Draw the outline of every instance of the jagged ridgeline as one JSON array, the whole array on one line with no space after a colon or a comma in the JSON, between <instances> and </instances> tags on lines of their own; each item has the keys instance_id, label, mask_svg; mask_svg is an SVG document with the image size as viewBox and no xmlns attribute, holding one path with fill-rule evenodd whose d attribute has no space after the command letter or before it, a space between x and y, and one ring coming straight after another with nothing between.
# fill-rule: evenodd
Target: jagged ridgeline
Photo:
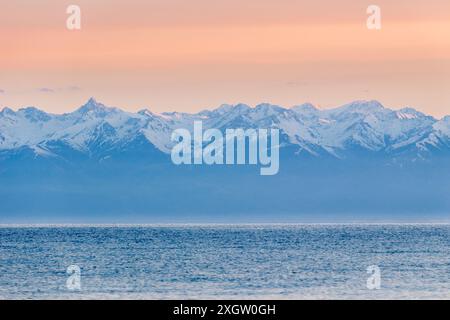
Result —
<instances>
[{"instance_id":1,"label":"jagged ridgeline","mask_svg":"<svg viewBox=\"0 0 450 320\"><path fill-rule=\"evenodd\" d=\"M351 218L430 217L446 217L450 211L450 117L437 119L410 108L391 110L374 101L358 101L334 109L320 110L309 104L287 108L263 103L253 108L243 104L227 105L193 114L175 112L156 114L148 110L132 113L109 107L91 99L75 112L60 115L50 114L33 107L24 108L17 111L5 108L0 113L0 221L52 219L59 220L113 219L127 221L148 221L180 218L183 222L192 219L217 221L238 218L245 221L264 220L320 219L324 217ZM194 121L202 121L204 128L279 128L281 141L279 174L269 177L260 177L256 166L175 166L170 160L171 134L177 128L192 129Z\"/></svg>"}]
</instances>

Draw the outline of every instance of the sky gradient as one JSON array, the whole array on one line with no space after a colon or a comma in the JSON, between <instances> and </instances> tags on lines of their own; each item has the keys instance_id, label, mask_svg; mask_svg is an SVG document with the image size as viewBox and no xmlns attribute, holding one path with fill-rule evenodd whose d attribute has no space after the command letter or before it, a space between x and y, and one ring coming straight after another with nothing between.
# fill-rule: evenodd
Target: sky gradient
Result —
<instances>
[{"instance_id":1,"label":"sky gradient","mask_svg":"<svg viewBox=\"0 0 450 320\"><path fill-rule=\"evenodd\" d=\"M288 107L305 101L326 108L361 99L376 99L392 109L410 106L438 117L450 114L450 0L378 0L374 1L354 0L331 1L279 0L214 1L198 0L58 1L43 0L34 2L23 0L8 2L2 0L0 8L0 106L16 108L32 105L57 113L71 111L92 96L105 103L133 111L146 107L156 112L176 110L190 112L216 107L223 103L247 103L251 105L268 102ZM66 30L66 7L71 4L80 5L82 15L82 29L77 31ZM382 29L378 31L366 29L367 7L372 4L380 5L382 15Z\"/></svg>"}]
</instances>

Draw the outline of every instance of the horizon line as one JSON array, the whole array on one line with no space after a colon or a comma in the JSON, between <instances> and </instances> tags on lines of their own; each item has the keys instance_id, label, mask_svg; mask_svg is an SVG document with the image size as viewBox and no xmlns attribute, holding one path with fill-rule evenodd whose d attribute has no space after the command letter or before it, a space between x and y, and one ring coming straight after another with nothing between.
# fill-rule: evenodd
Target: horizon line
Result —
<instances>
[{"instance_id":1,"label":"horizon line","mask_svg":"<svg viewBox=\"0 0 450 320\"><path fill-rule=\"evenodd\" d=\"M185 223L181 222L151 223L71 223L0 223L0 228L87 228L85 227L94 228L148 228L152 227L157 228L184 227L260 227L307 226L381 226L390 225L394 226L399 225L422 226L429 225L440 225L445 226L450 225L450 221L443 221L419 222L383 221L377 222L373 221L359 222L355 221L351 222L240 222L216 222L204 222L206 223L199 222Z\"/></svg>"}]
</instances>

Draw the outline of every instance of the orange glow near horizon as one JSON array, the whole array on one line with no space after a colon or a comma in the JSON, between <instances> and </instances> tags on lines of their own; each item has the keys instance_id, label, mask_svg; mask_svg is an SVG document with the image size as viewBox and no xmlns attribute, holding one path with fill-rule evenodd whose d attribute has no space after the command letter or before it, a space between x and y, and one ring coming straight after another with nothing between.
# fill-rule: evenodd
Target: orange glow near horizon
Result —
<instances>
[{"instance_id":1,"label":"orange glow near horizon","mask_svg":"<svg viewBox=\"0 0 450 320\"><path fill-rule=\"evenodd\" d=\"M378 1L382 14L382 30L373 32L366 28L366 8L370 3L353 0L335 1L248 0L245 5L236 0L211 2L203 0L103 1L75 1L82 9L82 30L69 32L65 27L65 8L72 2L43 0L28 6L24 0L0 6L0 38L2 42L0 53L0 106L21 107L27 105L35 105L51 112L60 113L72 110L92 96L105 103L134 111L146 106L156 112L173 110L191 112L228 103L244 102L252 105L262 102L270 102L288 107L308 101L325 108L360 99L377 99L388 107L397 108L411 106L437 117L450 114L450 2L437 0Z\"/></svg>"}]
</instances>

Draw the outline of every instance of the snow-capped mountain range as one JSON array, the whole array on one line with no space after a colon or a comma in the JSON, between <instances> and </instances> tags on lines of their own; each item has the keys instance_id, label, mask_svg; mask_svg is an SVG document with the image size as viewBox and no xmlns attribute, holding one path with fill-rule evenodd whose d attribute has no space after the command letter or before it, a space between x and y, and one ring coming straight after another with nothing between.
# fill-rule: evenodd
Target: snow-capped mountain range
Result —
<instances>
[{"instance_id":1,"label":"snow-capped mountain range","mask_svg":"<svg viewBox=\"0 0 450 320\"><path fill-rule=\"evenodd\" d=\"M434 154L450 154L450 115L439 120L410 108L394 110L385 107L377 101L356 101L333 109L321 110L308 103L289 108L263 103L253 108L244 104L231 105L225 104L214 110L207 110L193 114L173 112L157 114L145 109L135 113L127 112L115 107L108 107L91 98L88 102L73 112L59 115L47 113L34 107L28 107L14 111L6 107L0 112L0 152L4 154L21 150L31 151L38 157L68 157L61 152L61 146L96 159L102 159L118 152L126 152L131 145L135 149L150 146L157 152L169 154L173 144L170 140L171 132L177 128L192 128L194 120L202 120L204 128L280 128L282 136L282 148L286 148L293 156L306 155L315 157L328 156L343 160L356 152L366 151L395 158L401 155L407 155L409 159L425 159Z\"/></svg>"},{"instance_id":2,"label":"snow-capped mountain range","mask_svg":"<svg viewBox=\"0 0 450 320\"><path fill-rule=\"evenodd\" d=\"M245 104L226 105L192 114L175 112L157 114L145 109L135 113L107 106L92 99L74 112L59 115L50 114L33 107L23 108L17 111L5 108L0 112L0 222L99 222L124 221L146 222L199 221L269 221L273 222L294 221L302 217L309 217L314 221L330 221L330 216L354 221L354 217L380 219L402 218L448 219L450 210L450 117L436 119L410 108L395 110L385 108L377 101L357 101L334 109L320 110L309 103L287 108L263 103L252 108ZM194 120L201 120L204 128L279 128L281 132L280 169L276 176L260 176L258 166L174 166L170 160L171 134L175 128L193 128Z\"/></svg>"}]
</instances>

